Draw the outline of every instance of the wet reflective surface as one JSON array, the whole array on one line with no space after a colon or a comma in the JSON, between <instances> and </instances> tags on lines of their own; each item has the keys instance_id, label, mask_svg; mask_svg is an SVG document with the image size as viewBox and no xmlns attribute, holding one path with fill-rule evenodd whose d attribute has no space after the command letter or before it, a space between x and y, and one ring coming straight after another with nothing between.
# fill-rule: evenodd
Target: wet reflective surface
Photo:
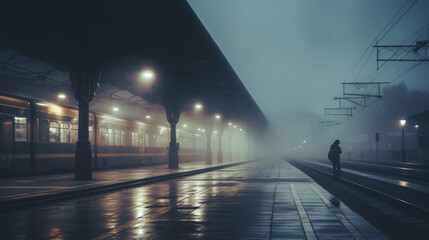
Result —
<instances>
[{"instance_id":1,"label":"wet reflective surface","mask_svg":"<svg viewBox=\"0 0 429 240\"><path fill-rule=\"evenodd\" d=\"M383 235L334 197L322 189L305 175L285 162L281 161L269 164L253 163L197 175L109 193L71 200L24 210L1 214L0 221L2 228L2 239L316 239L357 239L364 237L371 239L384 239Z\"/></svg>"}]
</instances>

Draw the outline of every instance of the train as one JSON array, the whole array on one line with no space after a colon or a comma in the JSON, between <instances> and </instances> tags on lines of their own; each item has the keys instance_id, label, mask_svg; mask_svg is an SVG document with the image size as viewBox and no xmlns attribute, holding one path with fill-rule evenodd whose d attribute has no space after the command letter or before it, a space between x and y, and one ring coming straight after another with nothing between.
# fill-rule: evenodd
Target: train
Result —
<instances>
[{"instance_id":1,"label":"train","mask_svg":"<svg viewBox=\"0 0 429 240\"><path fill-rule=\"evenodd\" d=\"M74 167L75 144L78 139L78 110L71 106L65 106L50 102L11 95L0 94L0 177L5 177L17 175L52 173L72 171ZM169 136L169 128L159 125L140 122L135 119L118 118L101 112L90 112L89 117L89 141L91 142L93 167L95 169L130 167L167 163ZM178 139L180 146L179 156L180 162L197 161L205 156L204 136L181 129Z\"/></svg>"}]
</instances>

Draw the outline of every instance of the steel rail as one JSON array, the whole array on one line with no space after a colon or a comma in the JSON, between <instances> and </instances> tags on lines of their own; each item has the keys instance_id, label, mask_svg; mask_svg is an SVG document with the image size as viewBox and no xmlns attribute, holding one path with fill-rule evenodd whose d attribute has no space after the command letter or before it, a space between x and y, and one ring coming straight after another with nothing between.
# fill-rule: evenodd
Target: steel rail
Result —
<instances>
[{"instance_id":1,"label":"steel rail","mask_svg":"<svg viewBox=\"0 0 429 240\"><path fill-rule=\"evenodd\" d=\"M406 208L411 211L415 214L423 217L427 219L429 218L429 209L422 207L412 203L405 200L379 191L351 180L346 179L342 177L341 180L347 184L353 186L379 198L383 199L397 206ZM296 161L291 160L290 162L294 164L309 168L320 173L331 176L332 178L332 174L330 173L309 165L302 162ZM384 184L389 184L388 182ZM358 177L365 178L360 176Z\"/></svg>"}]
</instances>

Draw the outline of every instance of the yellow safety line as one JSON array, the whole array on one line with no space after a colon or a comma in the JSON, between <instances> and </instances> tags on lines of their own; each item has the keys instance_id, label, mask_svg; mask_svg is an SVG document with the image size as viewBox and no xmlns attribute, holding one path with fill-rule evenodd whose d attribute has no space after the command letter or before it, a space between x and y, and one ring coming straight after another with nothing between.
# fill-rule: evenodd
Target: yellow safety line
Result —
<instances>
[{"instance_id":1,"label":"yellow safety line","mask_svg":"<svg viewBox=\"0 0 429 240\"><path fill-rule=\"evenodd\" d=\"M351 224L338 208L329 201L314 185L311 185L311 187L315 193L319 196L332 211L346 228L353 237L354 239L361 240L365 240L366 238L362 236L360 232Z\"/></svg>"},{"instance_id":2,"label":"yellow safety line","mask_svg":"<svg viewBox=\"0 0 429 240\"><path fill-rule=\"evenodd\" d=\"M299 214L306 238L309 240L317 240L317 238L313 229L310 221L307 214L299 197L296 191L294 184L290 184L291 191L297 208L298 214Z\"/></svg>"}]
</instances>

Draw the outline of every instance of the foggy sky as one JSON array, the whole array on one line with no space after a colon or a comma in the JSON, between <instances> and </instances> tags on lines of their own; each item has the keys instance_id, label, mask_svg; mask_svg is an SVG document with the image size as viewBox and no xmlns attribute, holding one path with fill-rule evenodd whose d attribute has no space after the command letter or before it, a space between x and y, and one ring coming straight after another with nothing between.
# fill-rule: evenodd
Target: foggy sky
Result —
<instances>
[{"instance_id":1,"label":"foggy sky","mask_svg":"<svg viewBox=\"0 0 429 240\"><path fill-rule=\"evenodd\" d=\"M341 95L340 83L346 81L361 81L376 69L375 51L370 58L360 74L356 71L346 78L360 57L371 42L406 1L402 0L361 0L351 1L337 0L333 1L307 0L268 0L264 1L256 0L188 0L192 7L229 61L250 93L280 136L293 136L298 139L304 137L311 127L324 119L324 107L337 106L332 97ZM400 44L418 30L429 23L429 0L420 0L388 34L379 44ZM416 89L429 92L429 67L427 62L423 64L393 82L391 87L404 82L404 86L411 90ZM394 63L386 65L386 69L380 69L371 81L391 81L412 66L408 63ZM411 38L404 44L415 44L415 40L429 40L429 31L426 31L420 39ZM419 109L429 110L428 101L424 101ZM372 114L366 108L361 114ZM293 138L287 140L293 143ZM338 118L340 122L345 118Z\"/></svg>"}]
</instances>

